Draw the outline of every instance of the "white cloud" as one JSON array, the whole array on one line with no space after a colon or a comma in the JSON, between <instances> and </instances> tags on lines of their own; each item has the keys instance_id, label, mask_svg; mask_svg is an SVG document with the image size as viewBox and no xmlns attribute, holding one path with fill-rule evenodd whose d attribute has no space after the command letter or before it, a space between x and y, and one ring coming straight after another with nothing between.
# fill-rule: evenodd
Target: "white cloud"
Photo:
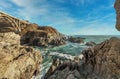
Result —
<instances>
[{"instance_id":1,"label":"white cloud","mask_svg":"<svg viewBox=\"0 0 120 79\"><path fill-rule=\"evenodd\" d=\"M41 26L41 24L54 26L55 27L61 32L68 34L68 33L71 34L109 34L107 33L112 34L114 31L115 33L113 34L119 33L115 30L114 26L114 22L113 24L109 24L109 22L103 23L104 19L108 20L109 18L111 21L111 16L113 19L114 15L114 14L105 15L101 17L99 14L102 9L107 9L107 7L105 6L101 6L97 8L94 8L94 10L91 10L88 15L87 18L81 19L77 19L73 17L71 17L71 15L67 10L65 7L60 7L55 3L51 2L47 0L11 0L11 2L20 7L22 8L19 8L15 11L17 15L23 19L28 20L32 22L39 23ZM96 0L52 0L58 3L62 3L69 2L75 5L83 5L88 3L92 3ZM0 0L0 5L2 4ZM103 33L102 30L105 30ZM2 6L4 6L3 4ZM7 5L6 7L8 7Z\"/></svg>"}]
</instances>

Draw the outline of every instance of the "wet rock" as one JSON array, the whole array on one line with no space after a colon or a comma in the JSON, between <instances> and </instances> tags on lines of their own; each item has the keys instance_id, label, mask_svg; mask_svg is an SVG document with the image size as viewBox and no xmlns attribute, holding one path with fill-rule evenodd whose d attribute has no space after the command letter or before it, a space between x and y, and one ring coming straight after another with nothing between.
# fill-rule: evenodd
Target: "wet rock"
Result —
<instances>
[{"instance_id":1,"label":"wet rock","mask_svg":"<svg viewBox=\"0 0 120 79\"><path fill-rule=\"evenodd\" d=\"M84 45L91 46L95 46L97 44L94 42L88 42Z\"/></svg>"},{"instance_id":2,"label":"wet rock","mask_svg":"<svg viewBox=\"0 0 120 79\"><path fill-rule=\"evenodd\" d=\"M75 43L84 43L84 38L76 37L70 37L69 36L68 41Z\"/></svg>"},{"instance_id":3,"label":"wet rock","mask_svg":"<svg viewBox=\"0 0 120 79\"><path fill-rule=\"evenodd\" d=\"M61 79L59 78L65 79L69 78L76 79L119 79L120 77L120 70L119 66L120 62L119 63L120 59L120 39L115 37L112 38L103 42L102 43L95 46L87 49L82 52L84 56L82 60L80 62L76 62L70 61L68 63L62 62L64 63L60 65L52 72L51 72L50 76L49 76L44 79ZM62 74L63 73L65 74Z\"/></svg>"}]
</instances>

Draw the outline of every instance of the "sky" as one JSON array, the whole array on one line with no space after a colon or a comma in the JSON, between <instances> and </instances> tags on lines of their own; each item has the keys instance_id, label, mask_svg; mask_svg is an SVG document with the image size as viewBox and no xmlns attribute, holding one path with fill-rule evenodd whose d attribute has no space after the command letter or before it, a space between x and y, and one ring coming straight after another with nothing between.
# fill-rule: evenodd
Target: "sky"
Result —
<instances>
[{"instance_id":1,"label":"sky","mask_svg":"<svg viewBox=\"0 0 120 79\"><path fill-rule=\"evenodd\" d=\"M71 35L120 35L120 31L119 33L115 28L116 18L116 13L114 8L114 4L115 0L0 0L0 11L4 11L5 12L21 19L30 21L32 23L36 23L40 25L41 26L51 26L55 28L60 32L64 34Z\"/></svg>"}]
</instances>

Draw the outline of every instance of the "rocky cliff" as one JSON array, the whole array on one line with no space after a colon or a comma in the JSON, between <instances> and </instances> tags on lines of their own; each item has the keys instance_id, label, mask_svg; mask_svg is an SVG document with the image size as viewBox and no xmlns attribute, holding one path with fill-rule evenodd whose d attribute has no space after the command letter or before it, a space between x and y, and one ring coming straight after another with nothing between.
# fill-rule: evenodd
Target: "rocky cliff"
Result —
<instances>
[{"instance_id":1,"label":"rocky cliff","mask_svg":"<svg viewBox=\"0 0 120 79\"><path fill-rule=\"evenodd\" d=\"M2 19L0 16L0 79L31 79L31 77L39 72L38 69L39 71L39 65L41 64L42 60L42 56L39 51L32 48L33 47L25 46L21 46L20 43L20 37L21 39L20 35L16 34L15 34L18 30L14 27L13 27L9 21L2 17Z\"/></svg>"},{"instance_id":2,"label":"rocky cliff","mask_svg":"<svg viewBox=\"0 0 120 79\"><path fill-rule=\"evenodd\" d=\"M65 44L65 40L62 34L57 31L56 29L49 26L44 26L40 27L40 26L35 30L31 31L27 31L22 37L21 40L21 44L26 44L32 46L43 46L48 47L46 46L52 45L56 46Z\"/></svg>"},{"instance_id":3,"label":"rocky cliff","mask_svg":"<svg viewBox=\"0 0 120 79\"><path fill-rule=\"evenodd\" d=\"M0 33L0 79L29 79L33 76L31 75L34 75L38 69L41 62L42 62L42 58L39 51L35 50L31 47L25 46L21 46L20 43L20 36L12 32L8 32L6 33Z\"/></svg>"},{"instance_id":4,"label":"rocky cliff","mask_svg":"<svg viewBox=\"0 0 120 79\"><path fill-rule=\"evenodd\" d=\"M24 44L32 46L47 46L51 45L56 46L65 44L65 39L63 35L64 34L59 33L55 28L48 26L40 26L36 24L30 23L26 21L21 20L12 16L9 16L8 14L0 12L0 31L1 33L10 32L14 32L20 35L21 37L21 41L20 41L22 45Z\"/></svg>"}]
</instances>

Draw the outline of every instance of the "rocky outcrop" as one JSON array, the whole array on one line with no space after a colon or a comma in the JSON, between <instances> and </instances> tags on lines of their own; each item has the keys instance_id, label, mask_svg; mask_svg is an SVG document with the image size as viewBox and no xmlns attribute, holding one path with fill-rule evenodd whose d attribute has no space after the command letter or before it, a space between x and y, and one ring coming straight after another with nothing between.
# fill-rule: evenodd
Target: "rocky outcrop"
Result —
<instances>
[{"instance_id":1,"label":"rocky outcrop","mask_svg":"<svg viewBox=\"0 0 120 79\"><path fill-rule=\"evenodd\" d=\"M119 30L120 32L120 0L116 0L114 7L115 7L117 16L116 17L116 26L117 30Z\"/></svg>"},{"instance_id":2,"label":"rocky outcrop","mask_svg":"<svg viewBox=\"0 0 120 79\"><path fill-rule=\"evenodd\" d=\"M26 34L26 33L30 31L34 31L38 29L36 28L40 27L36 24L31 24L33 23L29 24L28 23L27 27L26 27L20 30L22 31L19 33L21 37L22 36Z\"/></svg>"},{"instance_id":3,"label":"rocky outcrop","mask_svg":"<svg viewBox=\"0 0 120 79\"><path fill-rule=\"evenodd\" d=\"M117 16L116 17L116 27L120 32L120 1L118 0L116 0L115 4L114 5L116 12Z\"/></svg>"},{"instance_id":4,"label":"rocky outcrop","mask_svg":"<svg viewBox=\"0 0 120 79\"><path fill-rule=\"evenodd\" d=\"M52 73L53 75L54 71L58 69L59 68L63 69L62 68L64 69L64 67L69 66L71 65L69 64L72 64L76 63L76 64L80 62L82 60L83 56L84 55L78 55L80 56L75 56L74 59L70 60L72 59L66 59L58 58L54 58L51 66L48 71L44 77L44 79L46 79L50 77ZM66 75L68 74L66 73L65 73ZM62 71L61 73L63 73ZM73 62L74 62L75 63L73 63ZM61 78L62 78L62 77L61 76ZM53 77L53 79L54 79L54 78Z\"/></svg>"},{"instance_id":5,"label":"rocky outcrop","mask_svg":"<svg viewBox=\"0 0 120 79\"><path fill-rule=\"evenodd\" d=\"M20 44L20 36L18 35L13 32L7 32L5 33L0 33L0 42L3 42L13 44Z\"/></svg>"},{"instance_id":6,"label":"rocky outcrop","mask_svg":"<svg viewBox=\"0 0 120 79\"><path fill-rule=\"evenodd\" d=\"M84 45L91 46L95 46L96 44L97 43L90 41L92 42L86 42L86 44Z\"/></svg>"},{"instance_id":7,"label":"rocky outcrop","mask_svg":"<svg viewBox=\"0 0 120 79\"><path fill-rule=\"evenodd\" d=\"M21 46L20 43L20 36L12 32L8 32L6 33L0 33L0 79L29 79L35 74L36 74L39 69L38 69L41 62L42 62L42 58L39 51L35 50L31 47L25 46Z\"/></svg>"},{"instance_id":8,"label":"rocky outcrop","mask_svg":"<svg viewBox=\"0 0 120 79\"><path fill-rule=\"evenodd\" d=\"M32 46L47 46L52 45L56 46L65 44L65 37L55 29L49 26L40 26L36 24L27 22L27 21L20 20L12 16L9 16L8 14L0 12L0 33L13 32L20 35L21 37L21 43L22 45L25 44ZM31 33L32 35L32 36L30 35Z\"/></svg>"},{"instance_id":9,"label":"rocky outcrop","mask_svg":"<svg viewBox=\"0 0 120 79\"><path fill-rule=\"evenodd\" d=\"M21 39L20 35L19 30L20 29L22 28L15 27L11 24L13 24L12 21L8 20L7 18L3 17L0 16L0 79L31 79L32 76L36 74L37 74L38 70L39 70L39 66L42 61L42 57L40 56L42 56L39 51L32 48L33 47L25 46L21 46L20 43L20 37ZM21 32L21 35L25 33L26 32ZM19 34L15 34L15 33L19 33ZM33 29L32 27L31 29Z\"/></svg>"},{"instance_id":10,"label":"rocky outcrop","mask_svg":"<svg viewBox=\"0 0 120 79\"><path fill-rule=\"evenodd\" d=\"M1 33L6 32L13 32L18 31L13 27L12 26L12 25L10 21L7 21L9 20L3 17L0 17L0 31Z\"/></svg>"},{"instance_id":11,"label":"rocky outcrop","mask_svg":"<svg viewBox=\"0 0 120 79\"><path fill-rule=\"evenodd\" d=\"M39 66L42 60L41 58L42 58L39 52L40 51L37 51L30 47L24 46L20 46L16 44L7 44L2 42L1 44L0 42L0 79L29 79L39 70Z\"/></svg>"},{"instance_id":12,"label":"rocky outcrop","mask_svg":"<svg viewBox=\"0 0 120 79\"><path fill-rule=\"evenodd\" d=\"M120 59L120 52L119 54L120 50L119 51L120 47L120 39L116 38L112 38L109 40L107 40L103 42L102 43L88 49L84 51L83 52L84 57L83 58L80 62L70 62L64 63L60 65L52 72L51 72L50 76L44 78L47 79L62 79L60 78L65 79L119 79L120 77L120 66L119 68L120 62L119 63Z\"/></svg>"},{"instance_id":13,"label":"rocky outcrop","mask_svg":"<svg viewBox=\"0 0 120 79\"><path fill-rule=\"evenodd\" d=\"M65 44L65 41L63 36L61 35L63 34L61 34L55 29L51 27L45 26L44 27L40 27L36 30L32 31L28 31L25 35L22 36L21 40L21 44L26 44L32 46L43 46L48 47L46 46L52 45L56 46Z\"/></svg>"},{"instance_id":14,"label":"rocky outcrop","mask_svg":"<svg viewBox=\"0 0 120 79\"><path fill-rule=\"evenodd\" d=\"M76 37L72 37L72 36L68 38L68 41L75 43L84 43L84 38Z\"/></svg>"}]
</instances>

